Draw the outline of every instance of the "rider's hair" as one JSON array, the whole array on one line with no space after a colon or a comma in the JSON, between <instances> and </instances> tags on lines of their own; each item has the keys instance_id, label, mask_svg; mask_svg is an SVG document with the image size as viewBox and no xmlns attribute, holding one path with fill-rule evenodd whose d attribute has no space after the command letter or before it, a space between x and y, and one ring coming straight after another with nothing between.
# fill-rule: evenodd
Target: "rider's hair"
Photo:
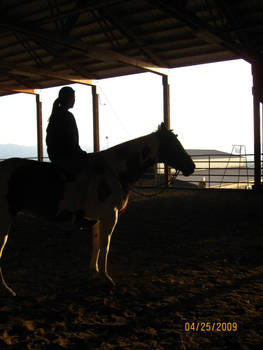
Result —
<instances>
[{"instance_id":1,"label":"rider's hair","mask_svg":"<svg viewBox=\"0 0 263 350\"><path fill-rule=\"evenodd\" d=\"M59 92L58 98L54 101L52 111L50 118L52 118L53 115L55 115L59 108L65 106L69 98L73 97L75 95L75 91L70 87L66 86L62 88L61 88Z\"/></svg>"}]
</instances>

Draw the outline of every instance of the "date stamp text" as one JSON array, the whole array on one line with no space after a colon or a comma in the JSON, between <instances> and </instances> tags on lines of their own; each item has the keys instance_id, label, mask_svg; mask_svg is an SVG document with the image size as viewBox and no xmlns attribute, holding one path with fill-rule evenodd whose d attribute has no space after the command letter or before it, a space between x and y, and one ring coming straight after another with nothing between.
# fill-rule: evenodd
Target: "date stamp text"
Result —
<instances>
[{"instance_id":1,"label":"date stamp text","mask_svg":"<svg viewBox=\"0 0 263 350\"><path fill-rule=\"evenodd\" d=\"M227 333L233 332L237 332L238 330L238 326L237 322L200 322L194 321L196 322L185 322L184 327L185 331L188 332L229 332Z\"/></svg>"}]
</instances>

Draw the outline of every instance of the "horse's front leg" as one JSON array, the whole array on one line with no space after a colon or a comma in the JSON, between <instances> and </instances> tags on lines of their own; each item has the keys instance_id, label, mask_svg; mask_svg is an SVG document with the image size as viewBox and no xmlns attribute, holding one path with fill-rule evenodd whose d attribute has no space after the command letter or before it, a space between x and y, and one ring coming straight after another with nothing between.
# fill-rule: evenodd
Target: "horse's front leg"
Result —
<instances>
[{"instance_id":1,"label":"horse's front leg","mask_svg":"<svg viewBox=\"0 0 263 350\"><path fill-rule=\"evenodd\" d=\"M5 280L3 275L1 263L2 259L2 254L5 246L7 242L8 236L8 234L2 234L0 231L0 283L12 296L16 296L16 294L7 284Z\"/></svg>"},{"instance_id":2,"label":"horse's front leg","mask_svg":"<svg viewBox=\"0 0 263 350\"><path fill-rule=\"evenodd\" d=\"M99 273L98 261L100 252L100 221L98 221L92 228L92 254L89 269L90 267L91 274L95 276Z\"/></svg>"},{"instance_id":3,"label":"horse's front leg","mask_svg":"<svg viewBox=\"0 0 263 350\"><path fill-rule=\"evenodd\" d=\"M99 223L95 225L93 232L93 248L91 261L90 266L91 272L97 276L99 272L99 275L105 279L105 278L113 284L115 284L110 276L109 277L107 266L107 262L110 245L111 236L117 223L118 217L118 210L115 208L111 213L101 219Z\"/></svg>"}]
</instances>

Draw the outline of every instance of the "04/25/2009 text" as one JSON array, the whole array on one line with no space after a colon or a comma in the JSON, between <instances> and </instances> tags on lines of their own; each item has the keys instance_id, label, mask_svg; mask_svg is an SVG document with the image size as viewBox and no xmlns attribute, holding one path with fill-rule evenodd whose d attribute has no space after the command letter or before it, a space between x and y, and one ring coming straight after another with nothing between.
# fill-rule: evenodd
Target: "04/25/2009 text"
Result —
<instances>
[{"instance_id":1,"label":"04/25/2009 text","mask_svg":"<svg viewBox=\"0 0 263 350\"><path fill-rule=\"evenodd\" d=\"M212 321L214 322L185 322L184 327L185 331L188 332L237 332L238 328L237 322L216 322Z\"/></svg>"}]
</instances>

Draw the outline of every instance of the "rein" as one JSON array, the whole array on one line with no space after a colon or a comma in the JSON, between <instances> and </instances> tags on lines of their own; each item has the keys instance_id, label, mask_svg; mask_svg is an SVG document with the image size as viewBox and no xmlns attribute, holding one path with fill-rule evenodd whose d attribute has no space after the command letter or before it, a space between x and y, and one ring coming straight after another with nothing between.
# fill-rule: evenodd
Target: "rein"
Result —
<instances>
[{"instance_id":1,"label":"rein","mask_svg":"<svg viewBox=\"0 0 263 350\"><path fill-rule=\"evenodd\" d=\"M169 186L173 183L179 174L180 170L177 170L177 168L174 174L173 174L168 182L168 186L160 189L156 194L156 192L148 194L149 193L140 192L136 190L133 188L130 189L131 192L139 196L146 198L153 198L158 196L164 193L169 190ZM157 187L159 187L163 185L166 185L166 182L164 182Z\"/></svg>"}]
</instances>

